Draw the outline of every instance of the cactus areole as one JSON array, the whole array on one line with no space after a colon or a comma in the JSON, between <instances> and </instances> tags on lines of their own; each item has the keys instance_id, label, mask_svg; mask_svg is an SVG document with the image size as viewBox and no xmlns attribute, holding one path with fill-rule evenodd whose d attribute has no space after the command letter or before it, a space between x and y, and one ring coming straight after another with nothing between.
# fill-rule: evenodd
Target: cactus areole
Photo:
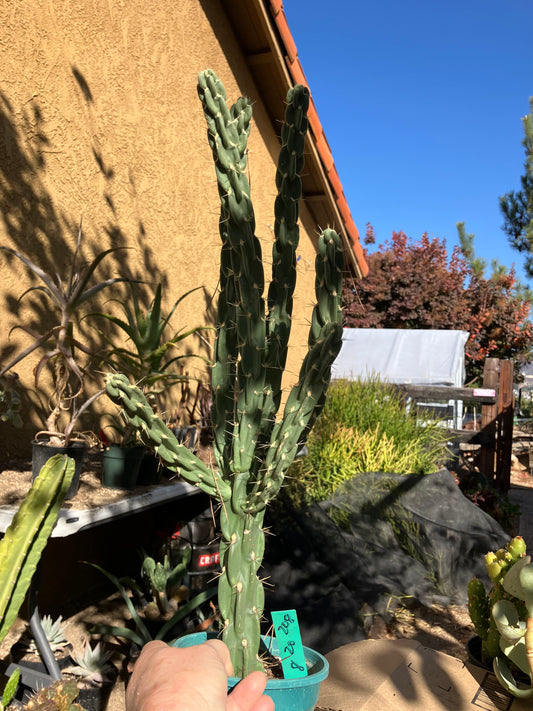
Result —
<instances>
[{"instance_id":1,"label":"cactus areole","mask_svg":"<svg viewBox=\"0 0 533 711\"><path fill-rule=\"evenodd\" d=\"M286 362L296 276L296 254L299 238L298 221L309 93L306 87L298 85L289 90L276 177L275 222L271 280L265 300L263 266L246 171L248 138L252 113L250 102L242 97L228 109L224 87L213 70L200 73L198 89L208 127L208 138L213 154L221 204L220 229L221 244L220 285L214 365L212 369L214 452L216 466L211 470L179 443L163 422L157 419L140 391L121 374L109 376L106 387L111 398L120 404L145 443L152 446L166 465L219 501L222 538L220 552L221 571L218 599L223 626L223 640L228 645L236 677L262 667L258 654L260 639L260 622L264 605L264 589L258 576L265 545L263 522L266 505L277 495L286 472L322 408L331 376L331 366L339 351L342 337L341 291L344 257L338 233L328 228L319 236L316 263L316 304L312 314L307 353L301 367L298 381L289 392L282 415L278 413L281 401L281 380Z\"/></svg>"}]
</instances>

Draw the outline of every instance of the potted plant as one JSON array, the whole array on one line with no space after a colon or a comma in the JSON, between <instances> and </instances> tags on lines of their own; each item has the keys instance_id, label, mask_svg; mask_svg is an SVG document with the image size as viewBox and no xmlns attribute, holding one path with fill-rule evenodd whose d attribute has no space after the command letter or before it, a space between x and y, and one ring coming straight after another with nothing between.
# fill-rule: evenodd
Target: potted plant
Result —
<instances>
[{"instance_id":1,"label":"potted plant","mask_svg":"<svg viewBox=\"0 0 533 711\"><path fill-rule=\"evenodd\" d=\"M167 315L162 312L162 285L158 284L155 295L146 310L142 308L138 292L138 285L129 280L128 284L131 294L131 301L115 300L123 312L123 318L107 313L95 313L90 316L102 318L116 326L127 339L126 343L117 346L109 337L110 348L104 355L105 368L128 375L133 382L137 383L150 402L155 412L161 414L163 410L162 397L173 385L188 383L190 377L174 369L184 358L199 358L205 362L210 362L198 354L190 354L176 351L186 339L194 335L202 336L204 331L213 330L207 326L197 326L190 329L178 329L169 338L167 334L171 319L180 303L190 294L198 289L192 289L177 299ZM127 425L118 427L113 425L113 429L122 436L111 444L109 458L115 462L122 457L127 458L127 453L117 451L116 445L123 447L138 447L138 441L129 442L132 438L132 427ZM144 467L141 456L139 460L140 466L139 483L148 484L156 482L158 478L158 470L157 461L148 456Z\"/></svg>"},{"instance_id":2,"label":"potted plant","mask_svg":"<svg viewBox=\"0 0 533 711\"><path fill-rule=\"evenodd\" d=\"M282 397L281 381L286 361L296 276L298 232L298 203L300 199L309 91L299 84L289 91L276 178L275 223L271 278L266 309L263 295L264 277L259 241L254 233L254 215L246 171L248 138L252 109L249 101L242 97L228 110L224 87L214 72L210 70L200 73L198 89L208 126L208 137L214 157L221 203L220 235L222 241L217 333L212 378L213 403L211 411L216 467L209 468L178 441L170 430L158 419L141 391L119 374L107 378L107 393L118 403L145 442L151 445L168 467L212 496L220 505L221 544L218 601L223 627L222 637L229 649L236 676L241 678L251 671L264 668L259 653L261 643L260 622L263 612L264 590L258 575L265 544L263 521L266 507L279 492L286 472L322 408L330 378L331 366L342 344L341 292L344 257L339 236L332 230L325 230L319 237L316 264L316 305L313 311L307 349L298 381L289 394L281 417L277 417ZM306 700L299 699L291 709L312 709L316 703L320 682L327 674L327 661L321 656L308 650L308 676L295 693L306 695L304 683L312 690ZM291 680L274 680L267 683L267 692L275 698L276 708L284 709L282 699L276 699L275 686Z\"/></svg>"},{"instance_id":3,"label":"potted plant","mask_svg":"<svg viewBox=\"0 0 533 711\"><path fill-rule=\"evenodd\" d=\"M144 645L153 640L173 640L178 633L177 628L182 635L185 630L182 625L192 614L201 614L201 607L215 596L217 589L211 586L191 596L191 589L185 589L181 584L186 572L191 551L183 551L182 559L175 565L171 565L167 558L162 565L145 555L142 572L143 580L140 584L131 578L119 578L94 563L89 563L109 579L115 586L125 603L135 628L101 624L96 625L91 629L91 633L126 639L130 644L130 661L135 659L139 651ZM147 576L151 582L147 593L144 580Z\"/></svg>"},{"instance_id":4,"label":"potted plant","mask_svg":"<svg viewBox=\"0 0 533 711\"><path fill-rule=\"evenodd\" d=\"M58 275L51 276L23 254L9 247L0 245L0 249L20 260L39 281L37 285L29 287L18 300L36 292L45 301L51 321L39 331L20 323L11 330L20 329L33 338L31 344L0 369L0 378L4 378L15 366L32 353L40 350L42 354L34 369L35 388L40 388L43 371L47 370L52 380L52 391L49 398L50 408L42 431L38 432L32 444L33 474L37 475L45 461L54 454L66 453L75 460L77 469L69 497L76 493L81 465L86 449L85 443L76 437L75 429L81 416L103 392L99 390L90 395L86 394L86 381L92 354L78 332L82 306L98 293L115 283L125 281L122 277L109 278L96 283L92 282L95 271L106 257L120 248L112 248L101 252L89 263L83 262L82 247L82 231L80 225L75 249L67 276L64 280Z\"/></svg>"},{"instance_id":5,"label":"potted plant","mask_svg":"<svg viewBox=\"0 0 533 711\"><path fill-rule=\"evenodd\" d=\"M79 691L77 700L86 711L105 711L112 690L118 676L118 670L111 661L113 652L107 649L100 641L93 647L87 640L81 650L75 650L70 653L70 659L73 663L63 669L63 679L75 679Z\"/></svg>"},{"instance_id":6,"label":"potted plant","mask_svg":"<svg viewBox=\"0 0 533 711\"><path fill-rule=\"evenodd\" d=\"M102 482L104 486L115 489L134 490L137 484L141 464L147 451L146 448L138 438L134 429L130 425L121 423L114 415L112 424L100 430L99 436L104 448L102 458ZM114 431L110 439L106 434L110 430Z\"/></svg>"},{"instance_id":7,"label":"potted plant","mask_svg":"<svg viewBox=\"0 0 533 711\"><path fill-rule=\"evenodd\" d=\"M487 594L484 584L477 578L473 578L468 585L468 609L478 638L469 641L469 652L472 659L492 669L501 685L515 696L526 698L533 696L533 567L530 556L526 555L526 546L522 537L516 536L501 550L487 553L485 560L488 574L493 586ZM529 688L524 688L523 682L528 684Z\"/></svg>"}]
</instances>

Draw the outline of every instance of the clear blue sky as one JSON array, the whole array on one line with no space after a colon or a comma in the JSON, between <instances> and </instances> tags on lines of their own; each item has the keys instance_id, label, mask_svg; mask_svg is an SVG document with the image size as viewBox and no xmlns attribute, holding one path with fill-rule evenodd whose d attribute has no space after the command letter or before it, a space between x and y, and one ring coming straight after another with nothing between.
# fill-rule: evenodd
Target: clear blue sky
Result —
<instances>
[{"instance_id":1,"label":"clear blue sky","mask_svg":"<svg viewBox=\"0 0 533 711\"><path fill-rule=\"evenodd\" d=\"M524 161L522 118L529 111L529 97L533 95L533 0L311 0L284 0L285 13L355 221L363 238L367 221L373 224L380 244L400 229L416 240L424 233L445 239L449 252L457 242L456 222L464 220L468 232L476 233L476 254L489 262L495 257L508 267L515 264L520 278L524 280L521 255L508 246L497 199L511 189L518 189Z\"/></svg>"}]
</instances>

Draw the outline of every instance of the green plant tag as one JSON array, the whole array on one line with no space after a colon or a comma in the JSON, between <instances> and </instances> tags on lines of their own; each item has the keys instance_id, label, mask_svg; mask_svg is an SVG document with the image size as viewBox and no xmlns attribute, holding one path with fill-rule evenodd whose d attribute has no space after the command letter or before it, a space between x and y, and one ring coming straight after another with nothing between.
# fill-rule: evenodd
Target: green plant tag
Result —
<instances>
[{"instance_id":1,"label":"green plant tag","mask_svg":"<svg viewBox=\"0 0 533 711\"><path fill-rule=\"evenodd\" d=\"M297 615L295 610L274 611L271 614L280 655L284 677L287 679L293 679L307 676L307 668L301 638Z\"/></svg>"}]
</instances>

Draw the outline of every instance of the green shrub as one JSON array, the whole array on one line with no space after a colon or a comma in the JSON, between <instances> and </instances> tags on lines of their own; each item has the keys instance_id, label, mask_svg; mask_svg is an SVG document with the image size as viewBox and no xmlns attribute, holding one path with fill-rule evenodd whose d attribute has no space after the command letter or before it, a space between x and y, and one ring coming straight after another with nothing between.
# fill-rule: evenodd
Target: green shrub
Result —
<instances>
[{"instance_id":1,"label":"green shrub","mask_svg":"<svg viewBox=\"0 0 533 711\"><path fill-rule=\"evenodd\" d=\"M307 440L308 454L297 461L288 472L292 480L289 491L293 499L309 502L325 500L345 481L363 472L429 473L439 469L447 455L447 431L435 420L420 420L415 413L406 409L403 397L393 385L382 382L377 376L364 380L338 380L331 384L324 409Z\"/></svg>"}]
</instances>

